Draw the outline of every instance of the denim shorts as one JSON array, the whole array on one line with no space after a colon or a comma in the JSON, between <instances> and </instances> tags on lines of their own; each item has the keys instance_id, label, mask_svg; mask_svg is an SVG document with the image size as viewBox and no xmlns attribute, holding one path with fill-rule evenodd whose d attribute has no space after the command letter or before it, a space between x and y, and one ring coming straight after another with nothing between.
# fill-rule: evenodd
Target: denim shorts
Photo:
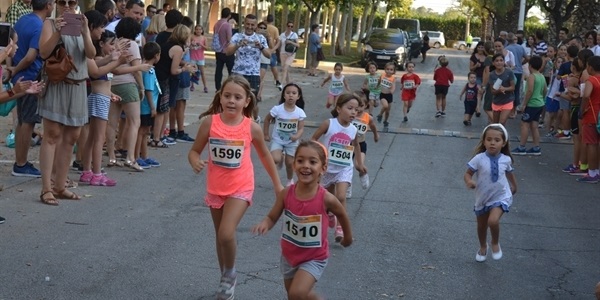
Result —
<instances>
[{"instance_id":1,"label":"denim shorts","mask_svg":"<svg viewBox=\"0 0 600 300\"><path fill-rule=\"evenodd\" d=\"M291 266L287 261L285 257L281 256L281 270L285 281L293 278L298 270L303 270L307 272L315 278L315 282L319 280L324 271L328 261L328 259L322 260L313 260L302 263L295 267Z\"/></svg>"},{"instance_id":2,"label":"denim shorts","mask_svg":"<svg viewBox=\"0 0 600 300\"><path fill-rule=\"evenodd\" d=\"M279 143L275 141L272 141L270 147L270 151L281 150L285 155L293 157L299 144L299 142L292 142L284 145Z\"/></svg>"}]
</instances>

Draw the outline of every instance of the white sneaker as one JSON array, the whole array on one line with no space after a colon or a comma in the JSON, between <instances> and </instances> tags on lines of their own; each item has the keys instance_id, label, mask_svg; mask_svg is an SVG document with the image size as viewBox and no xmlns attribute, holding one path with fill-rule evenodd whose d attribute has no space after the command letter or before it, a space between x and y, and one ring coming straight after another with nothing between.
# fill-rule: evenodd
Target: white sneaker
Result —
<instances>
[{"instance_id":1,"label":"white sneaker","mask_svg":"<svg viewBox=\"0 0 600 300\"><path fill-rule=\"evenodd\" d=\"M368 174L366 174L362 176L359 176L362 188L365 190L369 188L370 184L370 182Z\"/></svg>"},{"instance_id":2,"label":"white sneaker","mask_svg":"<svg viewBox=\"0 0 600 300\"><path fill-rule=\"evenodd\" d=\"M350 199L352 196L352 188L353 187L349 186L346 192L346 199Z\"/></svg>"},{"instance_id":3,"label":"white sneaker","mask_svg":"<svg viewBox=\"0 0 600 300\"><path fill-rule=\"evenodd\" d=\"M287 187L288 187L294 184L294 180L292 179L288 179L286 186Z\"/></svg>"}]
</instances>

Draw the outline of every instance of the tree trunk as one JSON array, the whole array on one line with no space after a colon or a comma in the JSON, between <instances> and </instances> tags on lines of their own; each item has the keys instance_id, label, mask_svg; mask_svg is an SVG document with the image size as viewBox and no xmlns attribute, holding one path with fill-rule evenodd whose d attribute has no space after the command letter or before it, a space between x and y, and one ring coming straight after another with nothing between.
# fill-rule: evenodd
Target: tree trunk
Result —
<instances>
[{"instance_id":1,"label":"tree trunk","mask_svg":"<svg viewBox=\"0 0 600 300\"><path fill-rule=\"evenodd\" d=\"M332 32L330 33L331 39L331 51L330 55L335 57L336 53L335 49L336 43L338 23L337 21L339 18L340 10L340 6L339 1L336 5L335 11L334 11L332 19Z\"/></svg>"},{"instance_id":2,"label":"tree trunk","mask_svg":"<svg viewBox=\"0 0 600 300\"><path fill-rule=\"evenodd\" d=\"M350 53L351 51L351 41L353 30L353 14L352 14L354 6L352 2L351 2L349 7L348 14L348 18L346 30L347 30L346 34L346 38L345 53Z\"/></svg>"},{"instance_id":3,"label":"tree trunk","mask_svg":"<svg viewBox=\"0 0 600 300\"><path fill-rule=\"evenodd\" d=\"M387 28L388 28L389 21L391 17L392 11L390 10L388 10L385 16L384 26L382 27Z\"/></svg>"},{"instance_id":4,"label":"tree trunk","mask_svg":"<svg viewBox=\"0 0 600 300\"><path fill-rule=\"evenodd\" d=\"M369 5L365 5L363 8L363 13L359 22L360 26L357 29L358 34L357 43L357 53L362 53L363 44L359 41L361 41L363 36L366 29L366 26L368 22L370 7Z\"/></svg>"},{"instance_id":5,"label":"tree trunk","mask_svg":"<svg viewBox=\"0 0 600 300\"><path fill-rule=\"evenodd\" d=\"M301 9L299 9L299 3L297 3L295 9L294 7L295 11L294 18L293 22L295 26L294 28L299 28L299 24L300 19Z\"/></svg>"},{"instance_id":6,"label":"tree trunk","mask_svg":"<svg viewBox=\"0 0 600 300\"><path fill-rule=\"evenodd\" d=\"M280 29L282 31L286 30L285 29L284 27L288 21L289 9L289 5L285 3L284 3L282 7L282 11Z\"/></svg>"},{"instance_id":7,"label":"tree trunk","mask_svg":"<svg viewBox=\"0 0 600 300\"><path fill-rule=\"evenodd\" d=\"M367 26L368 31L366 37L367 39L370 35L370 30L373 26L373 25L377 10L378 5L379 7L380 0L375 0L371 8L371 10Z\"/></svg>"},{"instance_id":8,"label":"tree trunk","mask_svg":"<svg viewBox=\"0 0 600 300\"><path fill-rule=\"evenodd\" d=\"M323 10L323 21L322 19L323 29L321 33L320 31L321 36L324 37L324 41L329 41L328 36L328 34L326 37L325 33L330 31L331 26L330 25L330 19L329 15L330 13L330 9L329 7L325 7Z\"/></svg>"},{"instance_id":9,"label":"tree trunk","mask_svg":"<svg viewBox=\"0 0 600 300\"><path fill-rule=\"evenodd\" d=\"M340 26L340 31L338 36L336 40L336 53L340 55L345 55L345 37L349 12L348 6L347 5L343 5L342 16L342 18Z\"/></svg>"}]
</instances>

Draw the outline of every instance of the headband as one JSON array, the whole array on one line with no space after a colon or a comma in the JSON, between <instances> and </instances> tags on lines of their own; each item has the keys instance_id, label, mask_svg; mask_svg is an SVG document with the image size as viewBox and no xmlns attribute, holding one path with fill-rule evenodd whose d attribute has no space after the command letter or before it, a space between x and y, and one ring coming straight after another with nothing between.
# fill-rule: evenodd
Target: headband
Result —
<instances>
[{"instance_id":1,"label":"headband","mask_svg":"<svg viewBox=\"0 0 600 300\"><path fill-rule=\"evenodd\" d=\"M482 140L484 137L485 132L489 129L487 128L492 128L497 129L497 128L501 129L504 134L506 141L510 140L509 139L509 136L507 131L505 127L500 123L494 123L487 125L482 132L481 137Z\"/></svg>"},{"instance_id":2,"label":"headband","mask_svg":"<svg viewBox=\"0 0 600 300\"><path fill-rule=\"evenodd\" d=\"M322 147L323 150L325 154L325 162L323 163L327 163L328 157L328 152L326 147L321 143L317 141L312 141L317 144L321 147Z\"/></svg>"}]
</instances>

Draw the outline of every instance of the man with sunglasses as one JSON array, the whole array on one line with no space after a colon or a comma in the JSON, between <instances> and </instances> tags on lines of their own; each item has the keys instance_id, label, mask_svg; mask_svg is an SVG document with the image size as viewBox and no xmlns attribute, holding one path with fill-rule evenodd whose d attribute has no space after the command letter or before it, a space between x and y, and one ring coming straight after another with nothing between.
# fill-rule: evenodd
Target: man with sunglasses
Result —
<instances>
[{"instance_id":1,"label":"man with sunglasses","mask_svg":"<svg viewBox=\"0 0 600 300\"><path fill-rule=\"evenodd\" d=\"M148 5L146 11L146 16L143 21L142 24L142 34L144 34L149 26L152 18L157 13L157 9L156 6L152 5Z\"/></svg>"},{"instance_id":2,"label":"man with sunglasses","mask_svg":"<svg viewBox=\"0 0 600 300\"><path fill-rule=\"evenodd\" d=\"M42 67L42 59L39 55L39 42L44 20L49 17L54 9L54 5L52 0L31 0L31 3L33 12L22 16L15 24L14 29L18 35L17 48L13 61L16 66L8 68L10 71L8 76L14 84L20 77L23 80L36 80L38 74ZM41 118L37 113L37 95L26 95L17 99L18 126L16 127L15 160L12 173L13 176L36 177L41 177L40 171L29 162L27 158L30 146L31 138L35 124L41 122Z\"/></svg>"}]
</instances>

